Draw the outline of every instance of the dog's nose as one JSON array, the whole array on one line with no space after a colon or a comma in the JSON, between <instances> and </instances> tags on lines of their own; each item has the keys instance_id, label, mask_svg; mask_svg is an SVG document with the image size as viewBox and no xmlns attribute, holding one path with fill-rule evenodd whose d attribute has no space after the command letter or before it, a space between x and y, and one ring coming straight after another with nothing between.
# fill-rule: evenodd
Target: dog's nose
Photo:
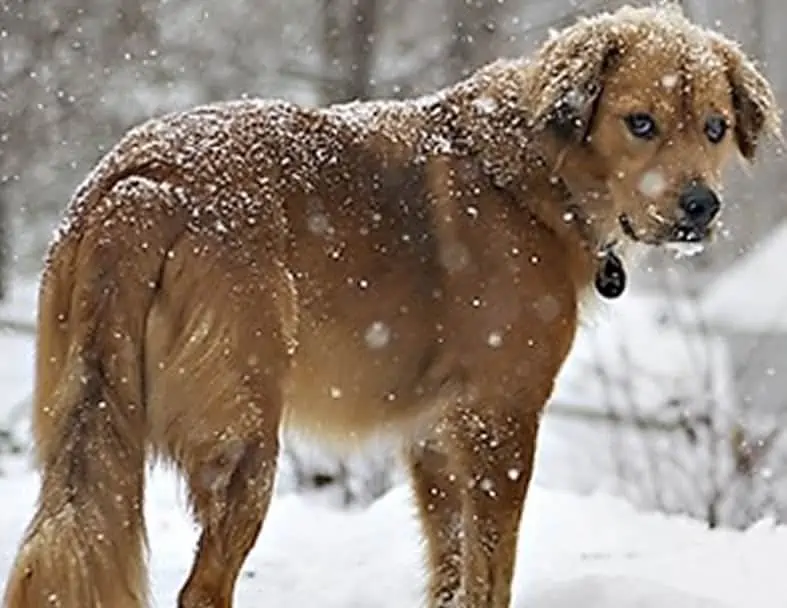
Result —
<instances>
[{"instance_id":1,"label":"dog's nose","mask_svg":"<svg viewBox=\"0 0 787 608\"><path fill-rule=\"evenodd\" d=\"M720 211L721 205L719 197L710 188L699 182L693 181L683 189L680 195L679 204L688 222L697 227L707 227Z\"/></svg>"}]
</instances>

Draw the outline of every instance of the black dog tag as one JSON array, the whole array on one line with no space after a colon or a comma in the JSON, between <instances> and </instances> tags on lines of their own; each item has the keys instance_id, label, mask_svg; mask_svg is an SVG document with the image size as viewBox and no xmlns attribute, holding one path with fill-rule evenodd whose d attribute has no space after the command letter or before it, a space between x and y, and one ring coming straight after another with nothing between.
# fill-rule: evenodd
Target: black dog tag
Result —
<instances>
[{"instance_id":1,"label":"black dog tag","mask_svg":"<svg viewBox=\"0 0 787 608\"><path fill-rule=\"evenodd\" d=\"M618 297L622 294L626 287L627 279L626 273L622 261L619 256L609 249L603 255L596 273L595 280L595 287L598 293L603 297L609 299L613 299Z\"/></svg>"}]
</instances>

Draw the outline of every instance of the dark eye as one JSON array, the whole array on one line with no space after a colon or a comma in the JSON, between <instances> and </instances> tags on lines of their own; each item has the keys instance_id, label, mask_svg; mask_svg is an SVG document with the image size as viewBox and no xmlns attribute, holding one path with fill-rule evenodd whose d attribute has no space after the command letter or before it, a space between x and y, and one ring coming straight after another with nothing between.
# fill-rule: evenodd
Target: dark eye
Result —
<instances>
[{"instance_id":1,"label":"dark eye","mask_svg":"<svg viewBox=\"0 0 787 608\"><path fill-rule=\"evenodd\" d=\"M648 140L655 138L658 134L658 128L655 120L649 113L633 113L625 117L625 122L631 134L638 138Z\"/></svg>"},{"instance_id":2,"label":"dark eye","mask_svg":"<svg viewBox=\"0 0 787 608\"><path fill-rule=\"evenodd\" d=\"M728 127L726 119L720 115L713 115L708 118L705 123L704 131L709 141L714 144L720 143L725 137Z\"/></svg>"}]
</instances>

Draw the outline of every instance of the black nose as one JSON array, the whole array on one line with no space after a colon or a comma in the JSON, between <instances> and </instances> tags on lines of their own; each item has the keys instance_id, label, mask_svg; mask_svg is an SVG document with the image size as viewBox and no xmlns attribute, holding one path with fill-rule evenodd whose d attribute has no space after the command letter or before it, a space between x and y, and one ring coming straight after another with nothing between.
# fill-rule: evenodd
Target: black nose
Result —
<instances>
[{"instance_id":1,"label":"black nose","mask_svg":"<svg viewBox=\"0 0 787 608\"><path fill-rule=\"evenodd\" d=\"M717 195L710 189L706 186L698 182L694 181L687 185L680 194L679 203L680 207L684 213L686 218L692 225L700 228L707 227L720 211L721 203Z\"/></svg>"}]
</instances>

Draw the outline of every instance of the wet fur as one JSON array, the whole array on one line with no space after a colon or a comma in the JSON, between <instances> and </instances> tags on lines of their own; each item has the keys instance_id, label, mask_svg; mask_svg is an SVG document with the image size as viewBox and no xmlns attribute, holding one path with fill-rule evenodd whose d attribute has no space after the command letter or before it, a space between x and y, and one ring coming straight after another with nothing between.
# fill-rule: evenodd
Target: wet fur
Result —
<instances>
[{"instance_id":1,"label":"wet fur","mask_svg":"<svg viewBox=\"0 0 787 608\"><path fill-rule=\"evenodd\" d=\"M153 454L174 463L187 481L194 515L203 528L194 565L178 601L183 608L231 607L235 579L260 530L271 495L281 427L291 428L345 446L378 433L397 439L409 466L426 540L429 607L508 607L519 523L531 471L540 416L576 332L579 302L593 281L598 246L620 238L616 216L625 211L643 231L659 236L647 207L674 219L680 184L698 176L716 185L722 165L735 147L751 161L761 134L780 128L769 84L733 44L665 9L627 10L582 21L550 40L528 61L499 61L436 96L410 101L310 109L277 102L245 101L220 104L151 121L132 131L99 165L72 200L64 227L51 247L41 285L34 418L36 452L42 473L42 494L5 589L5 608L136 608L146 604L143 509L144 462ZM648 149L626 137L618 114L646 101L659 116L672 145ZM735 137L713 148L703 141L695 119L710 106L729 115ZM644 199L636 184L646 171L659 171L665 185L659 195ZM681 42L713 54L723 69L711 72L682 52ZM667 72L698 83L691 91L658 86ZM648 35L666 44L642 44Z\"/></svg>"}]
</instances>

